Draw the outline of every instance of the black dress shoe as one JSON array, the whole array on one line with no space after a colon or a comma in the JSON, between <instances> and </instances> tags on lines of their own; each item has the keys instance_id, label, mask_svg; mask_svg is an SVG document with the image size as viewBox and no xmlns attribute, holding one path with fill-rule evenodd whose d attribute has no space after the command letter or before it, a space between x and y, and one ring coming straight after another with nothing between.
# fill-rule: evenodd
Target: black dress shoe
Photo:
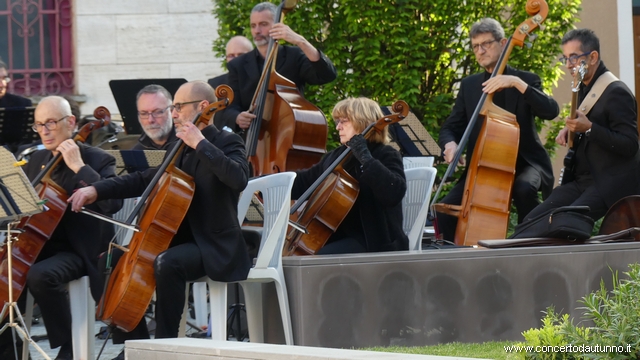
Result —
<instances>
[{"instance_id":1,"label":"black dress shoe","mask_svg":"<svg viewBox=\"0 0 640 360\"><path fill-rule=\"evenodd\" d=\"M61 346L57 356L56 356L55 360L73 360L73 354L72 343L71 342L64 344Z\"/></svg>"},{"instance_id":2,"label":"black dress shoe","mask_svg":"<svg viewBox=\"0 0 640 360\"><path fill-rule=\"evenodd\" d=\"M117 356L112 359L113 360L124 360L125 358L125 353L123 349Z\"/></svg>"}]
</instances>

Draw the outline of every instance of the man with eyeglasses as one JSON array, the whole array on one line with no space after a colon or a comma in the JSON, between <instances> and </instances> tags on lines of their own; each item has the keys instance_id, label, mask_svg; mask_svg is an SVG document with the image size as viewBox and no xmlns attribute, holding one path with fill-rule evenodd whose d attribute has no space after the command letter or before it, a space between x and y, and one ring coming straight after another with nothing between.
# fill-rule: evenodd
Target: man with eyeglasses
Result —
<instances>
[{"instance_id":1,"label":"man with eyeglasses","mask_svg":"<svg viewBox=\"0 0 640 360\"><path fill-rule=\"evenodd\" d=\"M565 127L555 139L558 144L567 146L569 130L573 132L574 165L572 170L565 168L562 185L555 188L549 197L527 216L527 221L561 206L576 205L589 206L590 210L587 214L595 221L604 216L610 207L617 201L626 196L639 194L640 174L640 154L638 140L637 117L637 104L634 95L624 83L613 76L601 60L599 40L593 31L588 29L574 29L565 34L561 42L562 54L560 60L571 73L583 64L587 69L578 91L578 105L585 99L592 96L596 83L604 81L604 89L597 101L590 109L585 109L583 104L577 107L575 120L567 117Z\"/></svg>"},{"instance_id":2,"label":"man with eyeglasses","mask_svg":"<svg viewBox=\"0 0 640 360\"><path fill-rule=\"evenodd\" d=\"M229 84L234 92L234 99L230 107L224 110L222 115L224 123L235 131L246 130L249 126L255 115L248 111L262 73L269 41L272 37L276 42L283 40L296 46L288 46L278 45L276 71L284 77L295 83L300 93L304 95L305 84L320 85L333 81L337 76L337 72L334 66L327 56L317 49L302 36L298 34L283 23L275 23L277 8L273 3L264 2L253 7L250 18L251 31L256 49L241 56L236 60L227 64L229 71Z\"/></svg>"},{"instance_id":3,"label":"man with eyeglasses","mask_svg":"<svg viewBox=\"0 0 640 360\"><path fill-rule=\"evenodd\" d=\"M7 92L9 81L10 83L11 79L8 74L7 65L0 58L0 108L23 107L28 107L32 106L32 102L30 99L16 95Z\"/></svg>"},{"instance_id":4,"label":"man with eyeglasses","mask_svg":"<svg viewBox=\"0 0 640 360\"><path fill-rule=\"evenodd\" d=\"M204 108L216 101L214 90L204 81L192 81L182 85L176 92L172 111L177 137L184 141L186 148L177 157L175 165L192 176L195 182L195 192L183 223L174 237L169 248L154 260L156 283L156 327L155 338L177 337L180 320L186 298L177 295L185 293L186 281L196 280L206 275L217 281L230 282L246 279L251 264L246 246L237 217L237 206L240 192L246 187L249 176L249 168L242 139L235 134L217 129L214 125L196 126L192 122ZM79 211L83 205L104 198L124 198L140 196L155 174L155 170L133 173L94 184L76 192L69 198L73 211ZM143 320L138 327L146 326Z\"/></svg>"},{"instance_id":5,"label":"man with eyeglasses","mask_svg":"<svg viewBox=\"0 0 640 360\"><path fill-rule=\"evenodd\" d=\"M514 114L520 127L520 137L512 197L518 213L518 221L522 222L526 215L539 204L538 190L545 199L553 188L554 177L550 159L540 140L533 117L549 120L554 119L559 113L559 107L555 100L541 91L541 80L538 75L507 66L503 74L493 77L491 75L507 42L503 28L495 19L485 18L472 25L470 32L471 47L478 63L486 71L463 78L452 112L440 129L439 142L446 162L450 163L458 150L458 144L469 123L483 93L494 94L493 102L498 106ZM439 229L445 240L453 240L457 224L457 217L438 213L437 218ZM466 169L458 182L440 202L448 204L461 205L467 173ZM483 122L481 118L472 130L466 149L466 158L460 158L460 164L470 163L479 133Z\"/></svg>"},{"instance_id":6,"label":"man with eyeglasses","mask_svg":"<svg viewBox=\"0 0 640 360\"><path fill-rule=\"evenodd\" d=\"M107 249L109 242L114 234L113 224L82 213L73 212L68 209L63 215L53 234L43 247L36 261L27 272L27 286L40 308L51 348L61 347L56 359L73 359L71 337L71 312L65 284L86 275L89 275L92 297L99 302L103 288L102 273L97 269L98 255ZM59 153L63 159L51 173L51 179L70 195L75 191L103 179L115 177L115 159L101 149L74 142L72 136L76 126L76 119L67 100L58 96L50 96L42 99L35 110L33 129L39 134L45 149L34 152L23 170L30 180L36 178L46 164ZM122 200L101 200L86 207L109 217L122 207Z\"/></svg>"},{"instance_id":7,"label":"man with eyeglasses","mask_svg":"<svg viewBox=\"0 0 640 360\"><path fill-rule=\"evenodd\" d=\"M137 144L131 149L135 150L170 150L174 143L178 140L171 118L171 110L172 96L164 87L154 84L146 86L137 93L136 102L139 122L144 132L140 137Z\"/></svg>"}]
</instances>

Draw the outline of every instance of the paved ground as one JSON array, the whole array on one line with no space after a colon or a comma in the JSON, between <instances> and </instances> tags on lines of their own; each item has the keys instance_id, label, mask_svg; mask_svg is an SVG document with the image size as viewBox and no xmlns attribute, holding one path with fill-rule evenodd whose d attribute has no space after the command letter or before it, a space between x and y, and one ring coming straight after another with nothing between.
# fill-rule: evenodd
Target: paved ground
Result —
<instances>
[{"instance_id":1,"label":"paved ground","mask_svg":"<svg viewBox=\"0 0 640 360\"><path fill-rule=\"evenodd\" d=\"M95 358L97 360L110 360L117 356L124 348L124 344L113 344L111 339L107 340L106 345L104 339L99 339L96 335L94 344ZM59 349L52 349L49 347L49 343L46 337L46 330L41 319L40 323L32 325L31 332L32 339L34 339L39 347L49 356L51 360L55 359ZM30 352L32 360L45 360L46 358L39 353L33 346L30 346ZM96 321L94 334L98 334L101 327L105 326L102 322ZM98 359L98 355L103 345L104 345L104 349ZM193 328L190 332L193 333ZM189 328L187 334L189 335Z\"/></svg>"}]
</instances>

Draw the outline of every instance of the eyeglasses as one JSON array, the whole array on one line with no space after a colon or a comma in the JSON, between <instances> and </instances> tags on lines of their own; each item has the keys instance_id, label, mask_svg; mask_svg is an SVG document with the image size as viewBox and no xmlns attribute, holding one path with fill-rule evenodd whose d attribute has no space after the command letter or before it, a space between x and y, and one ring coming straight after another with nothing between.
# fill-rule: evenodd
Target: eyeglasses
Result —
<instances>
[{"instance_id":1,"label":"eyeglasses","mask_svg":"<svg viewBox=\"0 0 640 360\"><path fill-rule=\"evenodd\" d=\"M343 126L346 123L350 122L351 120L347 118L337 118L339 119L334 119L334 121L336 125L337 126L342 124Z\"/></svg>"},{"instance_id":2,"label":"eyeglasses","mask_svg":"<svg viewBox=\"0 0 640 360\"><path fill-rule=\"evenodd\" d=\"M145 111L140 111L139 110L138 115L140 119L148 119L149 117L150 116L154 118L158 118L162 116L166 111L168 109L172 106L171 105L164 108L165 109L160 109L149 112Z\"/></svg>"},{"instance_id":3,"label":"eyeglasses","mask_svg":"<svg viewBox=\"0 0 640 360\"><path fill-rule=\"evenodd\" d=\"M52 131L56 129L59 122L64 120L70 116L71 115L67 115L57 120L50 119L43 123L35 123L32 125L32 129L34 132L38 132L42 130L44 126L47 130Z\"/></svg>"},{"instance_id":4,"label":"eyeglasses","mask_svg":"<svg viewBox=\"0 0 640 360\"><path fill-rule=\"evenodd\" d=\"M592 52L593 51L589 51L582 54L577 55L573 55L569 57L562 56L558 59L561 64L565 65L568 63L571 65L575 65L580 57L586 56L591 54Z\"/></svg>"},{"instance_id":5,"label":"eyeglasses","mask_svg":"<svg viewBox=\"0 0 640 360\"><path fill-rule=\"evenodd\" d=\"M6 77L0 77L0 81L2 81L6 83L9 83L11 80L12 79L8 76L4 76Z\"/></svg>"},{"instance_id":6,"label":"eyeglasses","mask_svg":"<svg viewBox=\"0 0 640 360\"><path fill-rule=\"evenodd\" d=\"M174 108L176 112L180 113L184 105L199 103L200 102L204 100L195 100L197 101L193 101L178 103L174 104L170 106L170 107L173 112Z\"/></svg>"},{"instance_id":7,"label":"eyeglasses","mask_svg":"<svg viewBox=\"0 0 640 360\"><path fill-rule=\"evenodd\" d=\"M487 50L488 50L493 43L499 41L495 39L492 40L488 40L481 43L472 45L472 49L474 53L479 51L481 49L486 51Z\"/></svg>"}]
</instances>

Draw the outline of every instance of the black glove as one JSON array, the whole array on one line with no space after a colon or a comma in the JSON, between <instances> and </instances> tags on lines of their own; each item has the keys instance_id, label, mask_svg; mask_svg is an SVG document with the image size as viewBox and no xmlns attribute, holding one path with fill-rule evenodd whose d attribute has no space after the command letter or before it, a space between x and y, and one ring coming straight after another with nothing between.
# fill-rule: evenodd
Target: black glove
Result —
<instances>
[{"instance_id":1,"label":"black glove","mask_svg":"<svg viewBox=\"0 0 640 360\"><path fill-rule=\"evenodd\" d=\"M361 134L353 136L346 144L351 150L353 154L359 162L363 165L367 162L373 159L373 158L367 146L367 142Z\"/></svg>"}]
</instances>

